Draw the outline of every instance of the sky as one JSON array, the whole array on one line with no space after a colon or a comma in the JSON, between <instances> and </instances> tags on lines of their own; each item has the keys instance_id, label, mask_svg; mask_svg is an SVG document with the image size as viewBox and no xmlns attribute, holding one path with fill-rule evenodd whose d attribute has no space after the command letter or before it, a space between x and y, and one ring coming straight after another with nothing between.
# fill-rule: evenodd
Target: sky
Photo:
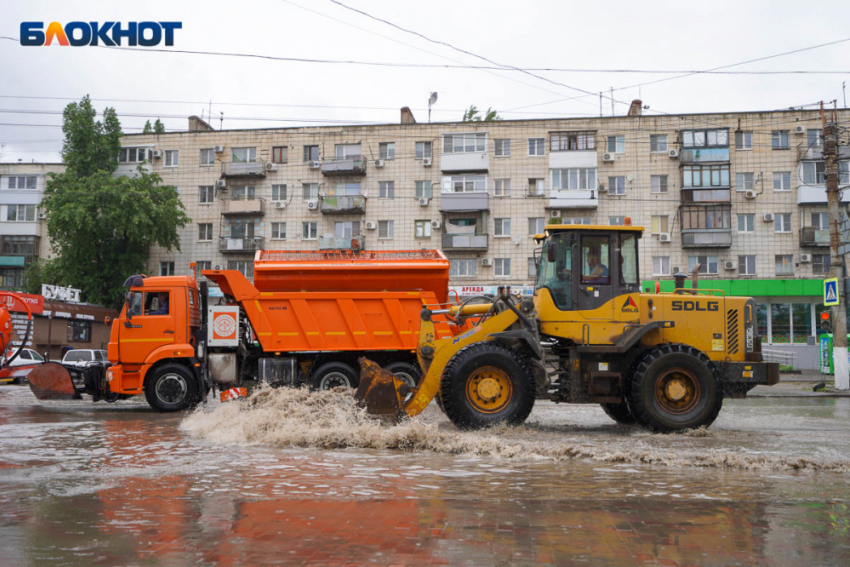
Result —
<instances>
[{"instance_id":1,"label":"sky","mask_svg":"<svg viewBox=\"0 0 850 567\"><path fill-rule=\"evenodd\" d=\"M67 103L90 94L97 109L116 108L125 133L140 132L146 120L161 118L167 130L186 130L188 115L211 115L214 128L235 128L399 122L399 107L410 106L419 122L428 121L428 95L438 92L431 121L458 121L468 105L496 109L504 119L624 115L632 98L642 98L649 114L769 110L812 105L821 100L844 102L843 82L850 83L850 2L830 0L804 5L797 1L653 1L481 0L339 0L342 4L429 38L432 42L327 0L255 0L248 2L149 0L142 2L0 0L0 162L59 161L62 142L61 111ZM180 21L173 46L158 49L248 54L284 58L417 65L409 67L285 61L255 58L88 47L24 47L18 42L21 21L81 21ZM619 70L688 71L706 70L797 50L801 52L731 67L727 71L838 71L832 74L717 74L590 72Z\"/></svg>"}]
</instances>

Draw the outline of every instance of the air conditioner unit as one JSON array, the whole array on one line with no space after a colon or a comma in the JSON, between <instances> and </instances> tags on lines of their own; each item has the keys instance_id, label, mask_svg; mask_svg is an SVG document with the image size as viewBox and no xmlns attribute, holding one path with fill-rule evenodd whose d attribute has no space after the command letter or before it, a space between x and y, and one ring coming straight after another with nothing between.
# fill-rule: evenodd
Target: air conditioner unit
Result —
<instances>
[{"instance_id":1,"label":"air conditioner unit","mask_svg":"<svg viewBox=\"0 0 850 567\"><path fill-rule=\"evenodd\" d=\"M375 230L377 227L377 222L367 221L365 224L365 228L368 230Z\"/></svg>"},{"instance_id":2,"label":"air conditioner unit","mask_svg":"<svg viewBox=\"0 0 850 567\"><path fill-rule=\"evenodd\" d=\"M481 265L484 266L492 266L493 264L493 260L490 258L482 258L481 261Z\"/></svg>"},{"instance_id":3,"label":"air conditioner unit","mask_svg":"<svg viewBox=\"0 0 850 567\"><path fill-rule=\"evenodd\" d=\"M774 220L774 214L770 213L766 213L768 214L764 214L763 217L764 222L773 222Z\"/></svg>"},{"instance_id":4,"label":"air conditioner unit","mask_svg":"<svg viewBox=\"0 0 850 567\"><path fill-rule=\"evenodd\" d=\"M419 201L419 205L424 207L429 205L430 199L428 198L420 198Z\"/></svg>"},{"instance_id":5,"label":"air conditioner unit","mask_svg":"<svg viewBox=\"0 0 850 567\"><path fill-rule=\"evenodd\" d=\"M312 161L308 162L308 167L311 169L319 169L320 167L320 162L318 161Z\"/></svg>"},{"instance_id":6,"label":"air conditioner unit","mask_svg":"<svg viewBox=\"0 0 850 567\"><path fill-rule=\"evenodd\" d=\"M659 236L659 241L668 243L672 241L671 234L669 233L660 233Z\"/></svg>"},{"instance_id":7,"label":"air conditioner unit","mask_svg":"<svg viewBox=\"0 0 850 567\"><path fill-rule=\"evenodd\" d=\"M673 267L672 274L682 273L682 269L679 267Z\"/></svg>"},{"instance_id":8,"label":"air conditioner unit","mask_svg":"<svg viewBox=\"0 0 850 567\"><path fill-rule=\"evenodd\" d=\"M603 162L612 162L616 160L615 154L609 153L603 153Z\"/></svg>"},{"instance_id":9,"label":"air conditioner unit","mask_svg":"<svg viewBox=\"0 0 850 567\"><path fill-rule=\"evenodd\" d=\"M277 164L275 163L267 163L266 166L266 170L269 171L276 171L277 169Z\"/></svg>"},{"instance_id":10,"label":"air conditioner unit","mask_svg":"<svg viewBox=\"0 0 850 567\"><path fill-rule=\"evenodd\" d=\"M152 150L152 157L156 159L162 158L162 150L158 150L154 149L156 150Z\"/></svg>"},{"instance_id":11,"label":"air conditioner unit","mask_svg":"<svg viewBox=\"0 0 850 567\"><path fill-rule=\"evenodd\" d=\"M811 263L812 259L812 255L810 254L801 254L800 257L800 262L803 263Z\"/></svg>"},{"instance_id":12,"label":"air conditioner unit","mask_svg":"<svg viewBox=\"0 0 850 567\"><path fill-rule=\"evenodd\" d=\"M432 164L432 158L423 158L422 163L424 167L430 167Z\"/></svg>"},{"instance_id":13,"label":"air conditioner unit","mask_svg":"<svg viewBox=\"0 0 850 567\"><path fill-rule=\"evenodd\" d=\"M225 179L220 179L215 182L215 187L219 189L226 189L227 184Z\"/></svg>"},{"instance_id":14,"label":"air conditioner unit","mask_svg":"<svg viewBox=\"0 0 850 567\"><path fill-rule=\"evenodd\" d=\"M214 270L220 270L222 269L221 265L215 265L214 268Z\"/></svg>"},{"instance_id":15,"label":"air conditioner unit","mask_svg":"<svg viewBox=\"0 0 850 567\"><path fill-rule=\"evenodd\" d=\"M806 130L805 126L801 125L797 125L796 127L795 125L795 134L800 135L806 134Z\"/></svg>"},{"instance_id":16,"label":"air conditioner unit","mask_svg":"<svg viewBox=\"0 0 850 567\"><path fill-rule=\"evenodd\" d=\"M223 153L224 151L224 146L220 145L217 145L213 147L214 153Z\"/></svg>"},{"instance_id":17,"label":"air conditioner unit","mask_svg":"<svg viewBox=\"0 0 850 567\"><path fill-rule=\"evenodd\" d=\"M724 268L727 270L736 270L737 267L734 261L725 261L724 264Z\"/></svg>"},{"instance_id":18,"label":"air conditioner unit","mask_svg":"<svg viewBox=\"0 0 850 567\"><path fill-rule=\"evenodd\" d=\"M672 149L668 151L668 157L671 158L677 158L679 157L679 153L678 150L674 149Z\"/></svg>"},{"instance_id":19,"label":"air conditioner unit","mask_svg":"<svg viewBox=\"0 0 850 567\"><path fill-rule=\"evenodd\" d=\"M286 207L286 202L282 201L279 201L275 202L275 208L280 209L285 209Z\"/></svg>"},{"instance_id":20,"label":"air conditioner unit","mask_svg":"<svg viewBox=\"0 0 850 567\"><path fill-rule=\"evenodd\" d=\"M440 229L441 227L441 221L439 220L432 220L431 223L431 227L434 229Z\"/></svg>"},{"instance_id":21,"label":"air conditioner unit","mask_svg":"<svg viewBox=\"0 0 850 567\"><path fill-rule=\"evenodd\" d=\"M549 214L550 218L561 218L562 214L561 210L550 210Z\"/></svg>"},{"instance_id":22,"label":"air conditioner unit","mask_svg":"<svg viewBox=\"0 0 850 567\"><path fill-rule=\"evenodd\" d=\"M307 206L308 210L318 210L319 202L316 200L313 201L309 201L307 202Z\"/></svg>"},{"instance_id":23,"label":"air conditioner unit","mask_svg":"<svg viewBox=\"0 0 850 567\"><path fill-rule=\"evenodd\" d=\"M601 192L607 192L607 186L604 184L600 184L598 187L598 191Z\"/></svg>"},{"instance_id":24,"label":"air conditioner unit","mask_svg":"<svg viewBox=\"0 0 850 567\"><path fill-rule=\"evenodd\" d=\"M39 220L45 220L47 218L46 214L42 212L43 213L39 213Z\"/></svg>"},{"instance_id":25,"label":"air conditioner unit","mask_svg":"<svg viewBox=\"0 0 850 567\"><path fill-rule=\"evenodd\" d=\"M747 190L745 193L745 197L748 199L755 199L757 195L757 193L753 190Z\"/></svg>"},{"instance_id":26,"label":"air conditioner unit","mask_svg":"<svg viewBox=\"0 0 850 567\"><path fill-rule=\"evenodd\" d=\"M383 168L385 164L383 159L378 159L376 160L375 161L375 167L378 168Z\"/></svg>"}]
</instances>

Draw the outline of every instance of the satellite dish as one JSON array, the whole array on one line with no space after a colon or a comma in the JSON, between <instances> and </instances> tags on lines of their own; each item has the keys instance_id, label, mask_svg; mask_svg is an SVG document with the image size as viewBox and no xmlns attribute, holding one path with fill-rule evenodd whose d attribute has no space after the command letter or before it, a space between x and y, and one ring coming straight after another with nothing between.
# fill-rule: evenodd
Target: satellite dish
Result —
<instances>
[{"instance_id":1,"label":"satellite dish","mask_svg":"<svg viewBox=\"0 0 850 567\"><path fill-rule=\"evenodd\" d=\"M432 92L429 99L429 105L433 105L437 101L438 97L438 93L436 92Z\"/></svg>"}]
</instances>

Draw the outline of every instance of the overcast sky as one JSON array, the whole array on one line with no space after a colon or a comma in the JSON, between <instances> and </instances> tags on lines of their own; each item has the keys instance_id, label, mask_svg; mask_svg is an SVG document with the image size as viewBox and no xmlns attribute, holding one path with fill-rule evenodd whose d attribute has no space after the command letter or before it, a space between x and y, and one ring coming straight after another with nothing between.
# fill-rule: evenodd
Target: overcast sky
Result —
<instances>
[{"instance_id":1,"label":"overcast sky","mask_svg":"<svg viewBox=\"0 0 850 567\"><path fill-rule=\"evenodd\" d=\"M186 116L212 110L212 124L218 129L222 110L224 129L335 123L396 123L400 106L411 106L418 121L426 121L429 92L439 92L432 121L458 121L469 104L497 109L504 118L525 118L600 115L600 99L597 93L614 88L615 112L624 115L629 101L640 96L653 113L713 112L780 109L836 99L843 105L842 82L850 82L850 41L728 69L732 71L838 71L842 74L699 75L628 88L677 75L657 74L532 71L554 83L516 71L422 67L393 67L298 62L87 47L22 47L18 42L0 38L0 161L57 161L61 144L61 111L67 103L90 93L99 111L110 105L118 111L125 132L139 132L147 119L161 117L168 130L186 130ZM508 67L592 70L704 70L850 38L850 1L831 1L803 4L798 1L590 1L340 0L344 4ZM171 49L251 54L280 57L426 65L492 65L474 57L409 34L325 0L255 0L251 2L148 0L141 2L0 0L0 35L18 39L21 21L175 21L183 22ZM601 111L611 115L611 99L604 98ZM16 97L57 97L52 100Z\"/></svg>"}]
</instances>

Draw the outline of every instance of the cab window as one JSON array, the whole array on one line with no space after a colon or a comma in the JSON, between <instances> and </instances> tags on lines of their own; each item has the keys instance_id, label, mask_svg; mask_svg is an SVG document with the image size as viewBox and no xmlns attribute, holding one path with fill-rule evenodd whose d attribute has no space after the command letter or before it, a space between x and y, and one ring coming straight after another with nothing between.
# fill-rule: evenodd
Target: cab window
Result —
<instances>
[{"instance_id":1,"label":"cab window","mask_svg":"<svg viewBox=\"0 0 850 567\"><path fill-rule=\"evenodd\" d=\"M145 315L168 315L170 306L169 297L169 292L147 292L145 295L145 309L144 311Z\"/></svg>"},{"instance_id":2,"label":"cab window","mask_svg":"<svg viewBox=\"0 0 850 567\"><path fill-rule=\"evenodd\" d=\"M142 314L143 300L143 292L133 291L135 292L129 292L128 297L128 314L135 316Z\"/></svg>"},{"instance_id":3,"label":"cab window","mask_svg":"<svg viewBox=\"0 0 850 567\"><path fill-rule=\"evenodd\" d=\"M557 308L561 310L572 310L572 249L570 243L569 236L565 234L556 234L546 241L542 250L540 268L538 272L537 289L547 288Z\"/></svg>"},{"instance_id":4,"label":"cab window","mask_svg":"<svg viewBox=\"0 0 850 567\"><path fill-rule=\"evenodd\" d=\"M586 236L582 237L581 255L582 267L580 284L599 285L610 285L609 260L610 256L609 252L609 240L608 236Z\"/></svg>"},{"instance_id":5,"label":"cab window","mask_svg":"<svg viewBox=\"0 0 850 567\"><path fill-rule=\"evenodd\" d=\"M625 284L638 284L638 278L637 238L635 234L622 234L620 240L620 252L619 256L620 266L620 283Z\"/></svg>"}]
</instances>

